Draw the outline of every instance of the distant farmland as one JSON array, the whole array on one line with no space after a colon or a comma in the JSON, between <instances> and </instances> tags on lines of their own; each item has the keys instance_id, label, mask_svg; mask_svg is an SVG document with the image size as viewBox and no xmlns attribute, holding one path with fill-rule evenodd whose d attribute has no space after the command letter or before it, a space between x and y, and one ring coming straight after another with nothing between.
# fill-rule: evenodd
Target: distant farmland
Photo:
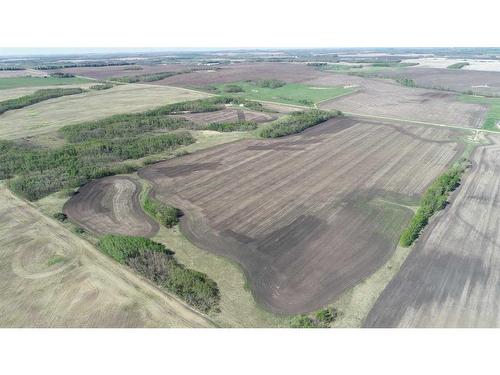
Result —
<instances>
[{"instance_id":1,"label":"distant farmland","mask_svg":"<svg viewBox=\"0 0 500 375\"><path fill-rule=\"evenodd\" d=\"M0 139L13 139L43 134L56 130L65 125L103 118L117 113L136 112L142 111L170 103L192 100L208 96L204 94L178 88L144 85L128 84L114 87L108 90L93 91L78 95L63 97L39 103L23 109L8 112L0 116Z\"/></svg>"},{"instance_id":2,"label":"distant farmland","mask_svg":"<svg viewBox=\"0 0 500 375\"><path fill-rule=\"evenodd\" d=\"M72 85L84 83L88 83L90 81L88 79L77 77L66 78L52 77L10 77L6 78L0 78L0 90L17 88L20 87L33 87L44 86L67 85Z\"/></svg>"},{"instance_id":3,"label":"distant farmland","mask_svg":"<svg viewBox=\"0 0 500 375\"><path fill-rule=\"evenodd\" d=\"M269 101L277 102L287 104L305 105L310 106L318 102L330 99L353 92L352 90L338 86L313 86L296 83L285 84L281 87L274 88L262 87L253 82L240 82L225 84L219 84L210 86L217 90L217 92L223 94L232 88L237 88L243 90L240 92L234 92L233 95L241 96L247 99Z\"/></svg>"},{"instance_id":4,"label":"distant farmland","mask_svg":"<svg viewBox=\"0 0 500 375\"><path fill-rule=\"evenodd\" d=\"M243 266L257 300L270 310L282 313L300 313L322 307L378 269L392 255L401 232L413 213L406 205L413 205L429 183L445 169L461 152L462 146L452 139L464 133L439 128L393 125L343 118L328 121L301 134L277 140L248 140L222 146L156 164L140 170L139 175L153 183L154 198L181 208L185 214L181 221L181 228L190 240L200 247L231 258Z\"/></svg>"}]
</instances>

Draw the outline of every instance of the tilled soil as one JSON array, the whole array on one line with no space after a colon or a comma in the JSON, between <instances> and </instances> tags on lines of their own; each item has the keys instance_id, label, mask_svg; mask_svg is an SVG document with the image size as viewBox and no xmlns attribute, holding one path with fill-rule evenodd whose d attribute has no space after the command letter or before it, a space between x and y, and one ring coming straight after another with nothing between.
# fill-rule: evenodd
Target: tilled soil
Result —
<instances>
[{"instance_id":1,"label":"tilled soil","mask_svg":"<svg viewBox=\"0 0 500 375\"><path fill-rule=\"evenodd\" d=\"M354 86L357 92L321 103L320 107L326 109L337 109L342 111L364 115L387 117L405 120L428 122L447 125L474 128L481 128L489 108L485 105L465 103L459 100L456 94L442 91L404 87L388 80L374 79L368 79L359 77L332 73L327 76L308 82L309 84L347 86Z\"/></svg>"},{"instance_id":2,"label":"tilled soil","mask_svg":"<svg viewBox=\"0 0 500 375\"><path fill-rule=\"evenodd\" d=\"M150 237L157 233L159 227L157 222L143 212L139 200L139 196L141 189L137 182L128 177L118 176L112 176L93 181L79 189L78 193L73 196L64 206L63 211L71 220L86 229L96 234L118 234Z\"/></svg>"},{"instance_id":3,"label":"tilled soil","mask_svg":"<svg viewBox=\"0 0 500 375\"><path fill-rule=\"evenodd\" d=\"M331 302L345 290L355 285L378 269L393 253L401 231L413 214L410 209L398 204L416 200L429 184L461 153L462 146L453 141L459 133L448 129L370 122L352 118L337 118L315 127L299 135L275 140L247 140L217 147L146 167L139 171L140 176L152 182L152 193L157 199L181 208L185 214L181 221L181 229L189 239L199 247L230 258L242 265L257 300L270 310L282 313L300 313L317 309Z\"/></svg>"},{"instance_id":4,"label":"tilled soil","mask_svg":"<svg viewBox=\"0 0 500 375\"><path fill-rule=\"evenodd\" d=\"M364 325L370 327L500 327L500 217L499 213L500 199L500 140L495 136L491 136L491 145L479 147L472 156L473 165L449 206L432 221L396 276L388 285L369 314Z\"/></svg>"}]
</instances>

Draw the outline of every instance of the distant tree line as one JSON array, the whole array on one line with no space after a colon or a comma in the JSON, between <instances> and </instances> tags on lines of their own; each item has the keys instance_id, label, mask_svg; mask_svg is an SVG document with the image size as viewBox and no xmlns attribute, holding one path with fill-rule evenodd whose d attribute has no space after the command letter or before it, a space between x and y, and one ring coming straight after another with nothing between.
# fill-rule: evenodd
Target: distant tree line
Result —
<instances>
[{"instance_id":1,"label":"distant tree line","mask_svg":"<svg viewBox=\"0 0 500 375\"><path fill-rule=\"evenodd\" d=\"M110 83L105 83L103 84L99 84L90 86L90 89L93 90L98 90L98 91L102 90L106 90L111 88L115 86L114 85Z\"/></svg>"},{"instance_id":2,"label":"distant tree line","mask_svg":"<svg viewBox=\"0 0 500 375\"><path fill-rule=\"evenodd\" d=\"M121 61L117 62L109 61L96 61L92 62L70 63L59 64L55 64L39 65L34 67L34 69L39 70L52 70L68 68L91 67L117 66L135 65L135 62L125 62Z\"/></svg>"},{"instance_id":3,"label":"distant tree line","mask_svg":"<svg viewBox=\"0 0 500 375\"><path fill-rule=\"evenodd\" d=\"M143 237L108 235L99 240L98 247L102 252L108 255L120 263L126 265L164 289L177 295L189 304L205 313L217 311L220 300L220 294L217 284L205 274L187 268L177 261L172 251L167 249L164 245Z\"/></svg>"},{"instance_id":4,"label":"distant tree line","mask_svg":"<svg viewBox=\"0 0 500 375\"><path fill-rule=\"evenodd\" d=\"M0 115L9 110L19 109L43 101L54 98L70 95L80 94L84 92L84 90L80 88L56 88L54 89L44 89L38 90L31 94L24 96L18 98L10 99L0 102Z\"/></svg>"},{"instance_id":5,"label":"distant tree line","mask_svg":"<svg viewBox=\"0 0 500 375\"><path fill-rule=\"evenodd\" d=\"M75 76L75 75L71 73L55 72L53 73L51 73L50 76L56 78L74 78Z\"/></svg>"},{"instance_id":6,"label":"distant tree line","mask_svg":"<svg viewBox=\"0 0 500 375\"><path fill-rule=\"evenodd\" d=\"M275 138L293 134L299 133L308 128L316 125L334 117L340 116L342 112L336 111L323 111L314 109L309 111L294 112L289 115L262 127L258 133L260 137L267 138Z\"/></svg>"},{"instance_id":7,"label":"distant tree line","mask_svg":"<svg viewBox=\"0 0 500 375\"><path fill-rule=\"evenodd\" d=\"M468 66L471 64L468 62L460 62L447 66L447 69L461 69L466 66Z\"/></svg>"},{"instance_id":8,"label":"distant tree line","mask_svg":"<svg viewBox=\"0 0 500 375\"><path fill-rule=\"evenodd\" d=\"M26 70L25 68L21 67L2 66L0 66L0 71L17 71Z\"/></svg>"},{"instance_id":9,"label":"distant tree line","mask_svg":"<svg viewBox=\"0 0 500 375\"><path fill-rule=\"evenodd\" d=\"M403 232L400 239L400 244L405 247L410 246L419 236L433 214L442 209L446 206L449 195L453 191L459 186L462 175L468 165L464 159L460 164L454 167L436 179L426 191L421 199L419 208L407 227Z\"/></svg>"},{"instance_id":10,"label":"distant tree line","mask_svg":"<svg viewBox=\"0 0 500 375\"><path fill-rule=\"evenodd\" d=\"M120 77L112 78L110 79L113 81L126 83L149 82L158 81L180 73L178 72L160 72L158 73L146 74Z\"/></svg>"}]
</instances>

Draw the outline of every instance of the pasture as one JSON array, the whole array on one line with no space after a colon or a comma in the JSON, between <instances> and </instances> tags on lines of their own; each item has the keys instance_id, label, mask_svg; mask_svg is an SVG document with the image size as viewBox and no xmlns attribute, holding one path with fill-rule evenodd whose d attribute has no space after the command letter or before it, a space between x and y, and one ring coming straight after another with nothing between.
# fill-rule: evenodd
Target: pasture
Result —
<instances>
[{"instance_id":1,"label":"pasture","mask_svg":"<svg viewBox=\"0 0 500 375\"><path fill-rule=\"evenodd\" d=\"M240 81L227 84L217 84L209 86L215 89L217 93L225 93L229 87L236 87L241 88L242 92L237 92L233 94L248 99L252 100L269 101L290 104L311 106L316 103L354 92L352 90L339 86L311 86L298 83L288 83L281 87L273 88L261 87L252 82L246 82Z\"/></svg>"},{"instance_id":2,"label":"pasture","mask_svg":"<svg viewBox=\"0 0 500 375\"><path fill-rule=\"evenodd\" d=\"M20 77L10 77L0 78L0 90L12 89L16 88L25 87L56 86L63 85L73 85L87 83L90 81L84 78L76 77L67 78L51 77L34 77L22 76Z\"/></svg>"},{"instance_id":3,"label":"pasture","mask_svg":"<svg viewBox=\"0 0 500 375\"><path fill-rule=\"evenodd\" d=\"M156 199L179 208L186 214L181 218L181 231L197 246L236 261L243 267L257 301L271 311L292 314L312 311L333 301L345 291L373 273L391 257L403 228L413 214L408 205L413 205L431 181L462 153L463 146L455 140L464 132L445 129L370 122L349 118L338 118L314 127L298 135L276 140L250 140L233 143L151 165L140 170L139 176L153 183L152 194Z\"/></svg>"}]
</instances>

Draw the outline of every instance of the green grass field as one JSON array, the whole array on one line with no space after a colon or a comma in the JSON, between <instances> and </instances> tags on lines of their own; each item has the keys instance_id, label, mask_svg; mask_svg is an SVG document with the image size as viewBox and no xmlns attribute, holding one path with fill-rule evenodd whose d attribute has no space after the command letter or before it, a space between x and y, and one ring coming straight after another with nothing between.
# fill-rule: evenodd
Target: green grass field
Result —
<instances>
[{"instance_id":1,"label":"green grass field","mask_svg":"<svg viewBox=\"0 0 500 375\"><path fill-rule=\"evenodd\" d=\"M266 88L260 87L252 82L234 82L234 83L211 85L217 93L225 94L227 86L238 86L242 88L244 92L234 93L228 93L231 95L241 96L247 99L269 101L290 104L311 106L319 102L352 92L352 90L341 87L329 86L330 87L309 86L297 83L290 83L278 88Z\"/></svg>"},{"instance_id":2,"label":"green grass field","mask_svg":"<svg viewBox=\"0 0 500 375\"><path fill-rule=\"evenodd\" d=\"M5 78L0 78L0 90L7 89L11 89L21 87L29 87L48 86L73 84L77 84L90 82L90 80L83 78L76 77L68 78L46 77L48 78L40 77L9 77Z\"/></svg>"},{"instance_id":3,"label":"green grass field","mask_svg":"<svg viewBox=\"0 0 500 375\"><path fill-rule=\"evenodd\" d=\"M500 122L500 98L491 98L479 96L461 95L459 99L467 103L482 104L490 105L490 109L487 115L483 124L483 129L495 131L500 131L500 128L495 125Z\"/></svg>"}]
</instances>

